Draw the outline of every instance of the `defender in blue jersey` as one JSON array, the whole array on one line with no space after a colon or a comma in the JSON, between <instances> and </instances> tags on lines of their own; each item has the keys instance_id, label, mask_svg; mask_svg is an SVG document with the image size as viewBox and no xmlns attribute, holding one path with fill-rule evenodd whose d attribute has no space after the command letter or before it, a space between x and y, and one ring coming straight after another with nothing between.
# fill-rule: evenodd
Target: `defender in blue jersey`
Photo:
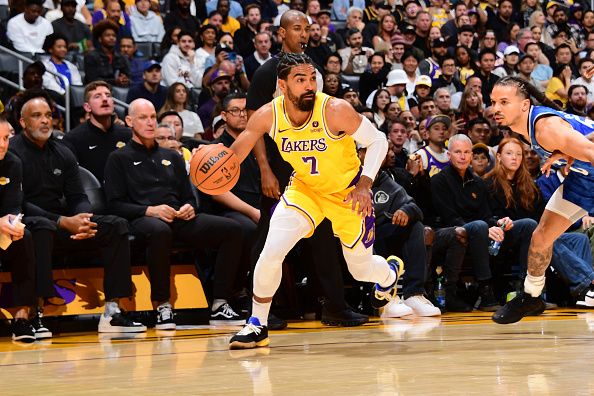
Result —
<instances>
[{"instance_id":1,"label":"defender in blue jersey","mask_svg":"<svg viewBox=\"0 0 594 396\"><path fill-rule=\"evenodd\" d=\"M542 171L548 173L552 164L560 160L567 161L567 167L570 171L568 176L549 201L538 226L533 233L528 256L528 272L524 282L524 292L520 293L494 314L493 319L496 323L504 324L517 322L525 316L539 315L545 310L545 302L540 298L545 282L545 271L550 263L554 241L574 223L594 209L594 144L586 136L594 132L594 121L555 110L557 105L545 97L533 86L520 78L507 76L498 81L491 92L491 98L495 121L500 125L507 126L520 135L546 160ZM530 96L549 107L531 105Z\"/></svg>"}]
</instances>

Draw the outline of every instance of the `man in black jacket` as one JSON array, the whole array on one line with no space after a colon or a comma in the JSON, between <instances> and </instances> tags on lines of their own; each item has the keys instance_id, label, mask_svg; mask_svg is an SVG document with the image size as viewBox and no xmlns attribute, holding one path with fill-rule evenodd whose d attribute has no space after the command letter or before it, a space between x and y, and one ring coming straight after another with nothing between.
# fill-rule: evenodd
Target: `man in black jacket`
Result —
<instances>
[{"instance_id":1,"label":"man in black jacket","mask_svg":"<svg viewBox=\"0 0 594 396\"><path fill-rule=\"evenodd\" d=\"M174 241L195 248L217 248L218 252L215 268L211 325L240 325L246 323L228 304L239 263L243 243L241 229L234 220L199 213L182 156L172 150L159 147L155 140L157 117L153 104L145 99L138 99L131 103L126 121L132 127L133 137L125 147L112 153L108 158L105 169L105 190L111 212L129 220L133 234L146 243L146 256L151 283L151 299L157 311L157 329L172 330L176 327L170 302L170 250Z\"/></svg>"},{"instance_id":2,"label":"man in black jacket","mask_svg":"<svg viewBox=\"0 0 594 396\"><path fill-rule=\"evenodd\" d=\"M420 316L437 316L441 314L440 309L434 306L425 296L426 292L424 286L427 280L427 269L428 265L424 227L422 223L422 211L416 204L413 198L408 195L404 188L397 184L387 171L380 170L372 186L373 204L376 217L376 239L375 246L377 253L383 256L388 256L396 254L403 259L406 269L403 279L403 301L398 298L387 305L383 310L382 317L398 317L413 314ZM394 152L389 149L383 166L392 166L394 161ZM362 147L359 151L359 157L364 161L366 149Z\"/></svg>"},{"instance_id":3,"label":"man in black jacket","mask_svg":"<svg viewBox=\"0 0 594 396\"><path fill-rule=\"evenodd\" d=\"M35 341L35 331L29 319L29 307L34 305L36 300L35 293L35 261L32 234L23 227L17 216L22 213L22 164L19 158L12 153L8 152L10 129L9 123L4 118L0 118L0 217L0 245L2 249L0 255L3 264L10 268L12 279L12 302L15 309L11 326L13 340L28 343Z\"/></svg>"},{"instance_id":4,"label":"man in black jacket","mask_svg":"<svg viewBox=\"0 0 594 396\"><path fill-rule=\"evenodd\" d=\"M492 276L489 264L489 257L488 248L490 239L500 242L504 240L504 231L510 230L514 223L508 218L496 219L492 214L488 202L488 191L484 182L470 171L469 167L472 157L472 142L466 135L458 134L450 138L448 154L451 163L431 179L431 189L433 204L443 226L450 227L462 227L466 230L468 238L468 246L467 253L472 262L475 277L479 284L479 290L481 298L479 309L486 311L496 311L499 307L498 303L493 294L491 283Z\"/></svg>"},{"instance_id":5,"label":"man in black jacket","mask_svg":"<svg viewBox=\"0 0 594 396\"><path fill-rule=\"evenodd\" d=\"M103 20L95 25L93 29L93 38L99 43L99 47L90 52L86 55L84 60L85 78L85 84L98 80L103 80L113 85L125 87L129 86L131 73L128 61L116 50L117 38L119 28L116 24L109 20Z\"/></svg>"},{"instance_id":6,"label":"man in black jacket","mask_svg":"<svg viewBox=\"0 0 594 396\"><path fill-rule=\"evenodd\" d=\"M42 93L25 92L20 122L24 132L12 139L10 148L26 165L23 170L24 222L33 234L37 272L37 292L39 297L46 298L56 297L52 276L52 255L100 251L105 272L104 283L105 301L105 312L101 315L98 332L145 332L147 327L128 319L118 306L118 299L132 296L128 226L126 220L113 216L99 216L93 215L91 206L83 188L76 158L68 148L52 137L52 116L49 97L44 97ZM39 316L33 323L36 328L36 338L48 338L52 335L41 323L41 309Z\"/></svg>"},{"instance_id":7,"label":"man in black jacket","mask_svg":"<svg viewBox=\"0 0 594 396\"><path fill-rule=\"evenodd\" d=\"M129 128L114 123L114 105L110 85L103 81L95 81L85 86L84 99L85 97L84 110L90 114L90 118L85 122L64 135L63 141L71 150L77 158L79 165L87 169L102 183L105 164L108 156L111 152L124 146L130 139L132 134Z\"/></svg>"}]
</instances>

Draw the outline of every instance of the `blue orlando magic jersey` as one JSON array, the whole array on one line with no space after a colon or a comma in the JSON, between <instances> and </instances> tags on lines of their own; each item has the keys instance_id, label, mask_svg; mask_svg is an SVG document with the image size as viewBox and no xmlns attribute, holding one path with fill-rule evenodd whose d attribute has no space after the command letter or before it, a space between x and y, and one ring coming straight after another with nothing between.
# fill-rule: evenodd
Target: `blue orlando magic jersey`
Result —
<instances>
[{"instance_id":1,"label":"blue orlando magic jersey","mask_svg":"<svg viewBox=\"0 0 594 396\"><path fill-rule=\"evenodd\" d=\"M570 172L564 182L563 198L578 205L590 213L594 213L594 166L589 162L576 160L573 165L574 168L581 169L588 173L587 175L574 171ZM566 113L542 106L531 106L528 125L531 146L543 159L547 159L553 154L540 146L536 139L535 132L535 126L537 121L541 118L552 116L557 116L569 123L574 130L586 136L594 132L594 122L593 120Z\"/></svg>"}]
</instances>

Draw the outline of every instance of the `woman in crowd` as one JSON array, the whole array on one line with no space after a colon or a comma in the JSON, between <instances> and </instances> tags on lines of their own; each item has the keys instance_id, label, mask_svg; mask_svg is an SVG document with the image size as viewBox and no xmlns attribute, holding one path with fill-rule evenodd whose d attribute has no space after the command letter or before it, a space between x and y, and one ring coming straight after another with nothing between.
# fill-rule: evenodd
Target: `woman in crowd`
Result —
<instances>
[{"instance_id":1,"label":"woman in crowd","mask_svg":"<svg viewBox=\"0 0 594 396\"><path fill-rule=\"evenodd\" d=\"M372 109L374 116L374 120L375 124L379 126L383 124L385 120L385 111L388 105L391 101L391 96L389 92L385 89L380 89L375 93L372 104Z\"/></svg>"},{"instance_id":2,"label":"woman in crowd","mask_svg":"<svg viewBox=\"0 0 594 396\"><path fill-rule=\"evenodd\" d=\"M336 97L341 97L341 88L340 79L338 75L334 73L327 73L324 77L324 81L323 92L329 95Z\"/></svg>"},{"instance_id":3,"label":"woman in crowd","mask_svg":"<svg viewBox=\"0 0 594 396\"><path fill-rule=\"evenodd\" d=\"M546 97L558 103L561 107L565 108L568 100L568 92L571 82L572 71L569 65L560 64L554 68L553 75L547 86L545 93Z\"/></svg>"},{"instance_id":4,"label":"woman in crowd","mask_svg":"<svg viewBox=\"0 0 594 396\"><path fill-rule=\"evenodd\" d=\"M464 91L461 99L460 106L456 115L456 120L463 120L465 124L469 121L473 119L478 117L482 117L483 113L483 104L482 99L477 92L472 89L471 87L467 87Z\"/></svg>"},{"instance_id":5,"label":"woman in crowd","mask_svg":"<svg viewBox=\"0 0 594 396\"><path fill-rule=\"evenodd\" d=\"M403 54L402 59L403 69L407 76L408 81L406 87L406 92L414 92L416 82L417 78L420 74L418 67L419 61L415 55L412 51L407 51Z\"/></svg>"},{"instance_id":6,"label":"woman in crowd","mask_svg":"<svg viewBox=\"0 0 594 396\"><path fill-rule=\"evenodd\" d=\"M375 52L381 52L386 53L392 48L391 39L392 35L397 32L397 27L395 17L391 14L386 14L381 17L378 26L378 30L377 35L373 36L372 41L373 47Z\"/></svg>"},{"instance_id":7,"label":"woman in crowd","mask_svg":"<svg viewBox=\"0 0 594 396\"><path fill-rule=\"evenodd\" d=\"M198 139L201 139L204 129L199 117L195 112L188 110L189 96L188 90L183 83L174 83L169 87L166 101L159 113L163 113L167 111L176 111L183 120L183 137Z\"/></svg>"},{"instance_id":8,"label":"woman in crowd","mask_svg":"<svg viewBox=\"0 0 594 396\"><path fill-rule=\"evenodd\" d=\"M513 45L518 47L517 40L517 36L520 30L520 24L513 22L508 25L505 29L503 36L503 38L497 47L498 51L503 53L507 47Z\"/></svg>"},{"instance_id":9,"label":"woman in crowd","mask_svg":"<svg viewBox=\"0 0 594 396\"><path fill-rule=\"evenodd\" d=\"M540 41L548 46L552 46L553 42L551 37L545 29L546 19L544 12L539 10L533 12L530 16L528 25L533 33L533 39L538 42ZM537 32L534 31L537 30Z\"/></svg>"},{"instance_id":10,"label":"woman in crowd","mask_svg":"<svg viewBox=\"0 0 594 396\"><path fill-rule=\"evenodd\" d=\"M161 54L165 54L169 51L172 46L177 46L178 42L178 36L181 31L181 27L174 27L167 31L166 32L160 46L160 50Z\"/></svg>"},{"instance_id":11,"label":"woman in crowd","mask_svg":"<svg viewBox=\"0 0 594 396\"><path fill-rule=\"evenodd\" d=\"M530 18L534 12L538 10L542 12L540 4L538 0L522 0L520 8L521 15L521 19L523 23L523 26L530 26Z\"/></svg>"},{"instance_id":12,"label":"woman in crowd","mask_svg":"<svg viewBox=\"0 0 594 396\"><path fill-rule=\"evenodd\" d=\"M476 73L476 66L473 61L470 50L467 46L461 45L455 48L455 59L457 67L458 78L463 85L465 85L468 78Z\"/></svg>"}]
</instances>

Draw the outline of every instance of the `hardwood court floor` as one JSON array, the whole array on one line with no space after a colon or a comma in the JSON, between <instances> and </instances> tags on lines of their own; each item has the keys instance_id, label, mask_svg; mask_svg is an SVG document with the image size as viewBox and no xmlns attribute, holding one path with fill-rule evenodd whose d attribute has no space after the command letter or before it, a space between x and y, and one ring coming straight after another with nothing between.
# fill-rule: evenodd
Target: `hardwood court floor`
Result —
<instances>
[{"instance_id":1,"label":"hardwood court floor","mask_svg":"<svg viewBox=\"0 0 594 396\"><path fill-rule=\"evenodd\" d=\"M214 395L249 394L303 395L468 395L594 395L594 311L555 310L537 318L530 318L517 324L504 326L493 324L486 313L447 315L441 318L392 319L383 321L376 318L369 324L356 328L327 328L316 322L290 323L288 330L271 333L271 347L245 351L228 351L227 342L236 328L223 329L197 328L165 334L151 330L145 336L134 339L99 337L96 333L68 334L54 338L51 343L22 346L5 339L0 340L0 361L1 395Z\"/></svg>"}]
</instances>

